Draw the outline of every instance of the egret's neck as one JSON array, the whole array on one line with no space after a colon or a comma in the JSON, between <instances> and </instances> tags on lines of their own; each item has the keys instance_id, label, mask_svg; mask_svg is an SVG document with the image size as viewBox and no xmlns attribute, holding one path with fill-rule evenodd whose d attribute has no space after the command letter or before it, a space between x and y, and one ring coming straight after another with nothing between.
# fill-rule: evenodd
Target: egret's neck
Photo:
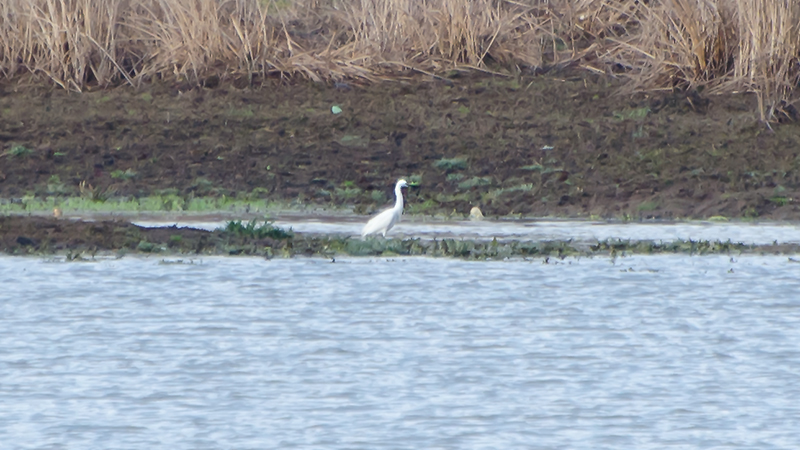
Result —
<instances>
[{"instance_id":1,"label":"egret's neck","mask_svg":"<svg viewBox=\"0 0 800 450\"><path fill-rule=\"evenodd\" d=\"M396 200L394 208L395 210L402 211L404 202L401 188L398 184L395 189Z\"/></svg>"}]
</instances>

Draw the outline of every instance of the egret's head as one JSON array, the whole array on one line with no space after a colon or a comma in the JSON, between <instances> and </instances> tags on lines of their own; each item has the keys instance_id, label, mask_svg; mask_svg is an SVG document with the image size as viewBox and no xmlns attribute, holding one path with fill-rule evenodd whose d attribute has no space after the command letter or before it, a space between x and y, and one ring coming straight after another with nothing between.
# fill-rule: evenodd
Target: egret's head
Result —
<instances>
[{"instance_id":1,"label":"egret's head","mask_svg":"<svg viewBox=\"0 0 800 450\"><path fill-rule=\"evenodd\" d=\"M402 188L407 188L408 186L408 184L406 180L404 179L400 179L397 183L397 187Z\"/></svg>"}]
</instances>

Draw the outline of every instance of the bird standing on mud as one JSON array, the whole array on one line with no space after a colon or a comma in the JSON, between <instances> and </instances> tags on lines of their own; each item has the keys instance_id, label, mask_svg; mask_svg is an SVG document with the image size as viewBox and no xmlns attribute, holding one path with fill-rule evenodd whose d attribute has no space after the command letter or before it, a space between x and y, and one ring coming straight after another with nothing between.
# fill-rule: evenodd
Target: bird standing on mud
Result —
<instances>
[{"instance_id":1,"label":"bird standing on mud","mask_svg":"<svg viewBox=\"0 0 800 450\"><path fill-rule=\"evenodd\" d=\"M395 186L395 193L396 199L394 207L385 210L369 220L362 230L361 236L364 237L368 235L380 233L385 237L387 232L399 221L403 211L404 202L402 188L407 188L408 185L405 179L399 179Z\"/></svg>"},{"instance_id":2,"label":"bird standing on mud","mask_svg":"<svg viewBox=\"0 0 800 450\"><path fill-rule=\"evenodd\" d=\"M478 206L474 206L470 211L469 218L474 221L479 221L484 219L484 214L483 216L482 212Z\"/></svg>"}]
</instances>

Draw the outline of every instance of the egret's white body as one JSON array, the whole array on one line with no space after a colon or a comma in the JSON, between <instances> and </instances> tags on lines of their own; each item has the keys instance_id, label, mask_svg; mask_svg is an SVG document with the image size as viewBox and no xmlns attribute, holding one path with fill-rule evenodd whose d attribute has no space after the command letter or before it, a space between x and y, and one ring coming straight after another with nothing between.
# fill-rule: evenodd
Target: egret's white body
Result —
<instances>
[{"instance_id":1,"label":"egret's white body","mask_svg":"<svg viewBox=\"0 0 800 450\"><path fill-rule=\"evenodd\" d=\"M399 221L403 211L404 201L402 191L402 187L408 187L406 180L401 179L396 182L395 191L396 201L393 207L383 211L368 221L361 233L362 237L373 234L381 233L385 237L387 232Z\"/></svg>"}]
</instances>

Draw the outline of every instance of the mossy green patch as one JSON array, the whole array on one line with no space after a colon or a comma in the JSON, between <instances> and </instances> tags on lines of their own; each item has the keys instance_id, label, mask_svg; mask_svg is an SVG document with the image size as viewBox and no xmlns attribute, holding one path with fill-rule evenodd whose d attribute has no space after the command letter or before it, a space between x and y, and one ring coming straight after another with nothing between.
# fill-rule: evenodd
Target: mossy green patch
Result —
<instances>
[{"instance_id":1,"label":"mossy green patch","mask_svg":"<svg viewBox=\"0 0 800 450\"><path fill-rule=\"evenodd\" d=\"M641 212L645 212L657 210L659 206L659 202L654 200L652 201L646 201L641 203L637 206L637 210Z\"/></svg>"},{"instance_id":2,"label":"mossy green patch","mask_svg":"<svg viewBox=\"0 0 800 450\"><path fill-rule=\"evenodd\" d=\"M487 186L492 184L492 177L473 177L458 183L458 188L463 190L470 189L476 187L483 186Z\"/></svg>"},{"instance_id":3,"label":"mossy green patch","mask_svg":"<svg viewBox=\"0 0 800 450\"><path fill-rule=\"evenodd\" d=\"M17 158L22 158L30 156L33 152L28 148L22 145L12 145L11 148L1 155L0 156L6 156L6 155Z\"/></svg>"},{"instance_id":4,"label":"mossy green patch","mask_svg":"<svg viewBox=\"0 0 800 450\"><path fill-rule=\"evenodd\" d=\"M227 225L219 230L225 233L225 234L243 238L258 239L272 238L273 239L290 239L295 235L291 230L287 231L273 225L272 222L264 221L260 223L255 219L245 223L241 221L231 221L226 224Z\"/></svg>"},{"instance_id":5,"label":"mossy green patch","mask_svg":"<svg viewBox=\"0 0 800 450\"><path fill-rule=\"evenodd\" d=\"M638 108L632 108L620 111L615 111L613 114L614 118L620 121L629 120L641 120L647 117L647 116L652 110L648 107L640 107Z\"/></svg>"},{"instance_id":6,"label":"mossy green patch","mask_svg":"<svg viewBox=\"0 0 800 450\"><path fill-rule=\"evenodd\" d=\"M467 163L468 161L466 157L456 157L452 158L443 158L434 162L433 165L435 168L446 171L459 170L466 169L468 165Z\"/></svg>"},{"instance_id":7,"label":"mossy green patch","mask_svg":"<svg viewBox=\"0 0 800 450\"><path fill-rule=\"evenodd\" d=\"M458 181L462 180L465 176L463 173L448 173L446 177L447 181Z\"/></svg>"},{"instance_id":8,"label":"mossy green patch","mask_svg":"<svg viewBox=\"0 0 800 450\"><path fill-rule=\"evenodd\" d=\"M128 180L134 178L137 174L137 172L130 169L123 170L115 170L110 173L111 178L113 179Z\"/></svg>"}]
</instances>

